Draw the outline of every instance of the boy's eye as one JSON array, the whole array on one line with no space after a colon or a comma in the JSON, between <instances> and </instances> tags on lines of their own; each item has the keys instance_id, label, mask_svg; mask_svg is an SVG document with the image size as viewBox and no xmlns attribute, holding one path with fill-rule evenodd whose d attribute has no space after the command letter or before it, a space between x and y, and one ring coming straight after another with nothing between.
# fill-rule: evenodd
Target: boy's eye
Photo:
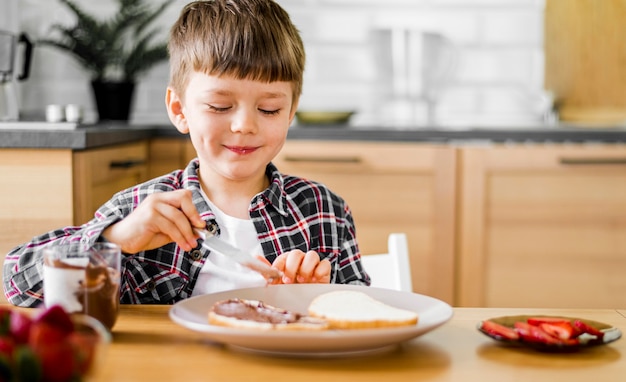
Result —
<instances>
[{"instance_id":1,"label":"boy's eye","mask_svg":"<svg viewBox=\"0 0 626 382\"><path fill-rule=\"evenodd\" d=\"M208 107L211 111L219 112L223 112L227 111L231 108L230 106L226 107L220 107L212 105L209 104Z\"/></svg>"},{"instance_id":2,"label":"boy's eye","mask_svg":"<svg viewBox=\"0 0 626 382\"><path fill-rule=\"evenodd\" d=\"M269 115L274 115L279 114L279 113L281 109L272 110L268 110L260 109L258 110L264 114Z\"/></svg>"}]
</instances>

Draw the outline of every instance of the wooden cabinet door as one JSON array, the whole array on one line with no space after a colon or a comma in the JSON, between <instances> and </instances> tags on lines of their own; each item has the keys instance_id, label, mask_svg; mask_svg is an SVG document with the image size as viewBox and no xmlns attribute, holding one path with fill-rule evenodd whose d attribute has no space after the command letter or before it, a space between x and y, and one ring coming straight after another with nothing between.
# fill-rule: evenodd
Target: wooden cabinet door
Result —
<instances>
[{"instance_id":1,"label":"wooden cabinet door","mask_svg":"<svg viewBox=\"0 0 626 382\"><path fill-rule=\"evenodd\" d=\"M117 192L142 182L148 179L148 141L143 141L135 143L105 147L105 148L78 151L73 154L74 172L73 176L74 186L74 224L82 224L93 218L94 212Z\"/></svg>"},{"instance_id":2,"label":"wooden cabinet door","mask_svg":"<svg viewBox=\"0 0 626 382\"><path fill-rule=\"evenodd\" d=\"M0 154L0 177L3 181L0 190L0 255L3 259L6 254L17 245L28 241L35 236L56 228L71 225L73 221L72 175L72 151L56 149L1 149Z\"/></svg>"},{"instance_id":3,"label":"wooden cabinet door","mask_svg":"<svg viewBox=\"0 0 626 382\"><path fill-rule=\"evenodd\" d=\"M395 232L405 232L408 237L414 291L436 297L451 303L453 299L454 265L454 219L455 149L443 146L439 147L412 143L288 140L274 162L283 173L295 175L324 183L332 190L344 198L353 211L360 250L363 255L387 252L388 234Z\"/></svg>"},{"instance_id":4,"label":"wooden cabinet door","mask_svg":"<svg viewBox=\"0 0 626 382\"><path fill-rule=\"evenodd\" d=\"M168 173L175 170L185 168L187 165L196 155L190 140L186 137L163 137L161 138L155 138L151 139L149 147L149 178L154 178Z\"/></svg>"},{"instance_id":5,"label":"wooden cabinet door","mask_svg":"<svg viewBox=\"0 0 626 382\"><path fill-rule=\"evenodd\" d=\"M458 265L458 302L459 306L582 308L616 308L626 306L626 145L539 145L535 146L513 145L478 148L462 148L460 155L460 169Z\"/></svg>"}]
</instances>

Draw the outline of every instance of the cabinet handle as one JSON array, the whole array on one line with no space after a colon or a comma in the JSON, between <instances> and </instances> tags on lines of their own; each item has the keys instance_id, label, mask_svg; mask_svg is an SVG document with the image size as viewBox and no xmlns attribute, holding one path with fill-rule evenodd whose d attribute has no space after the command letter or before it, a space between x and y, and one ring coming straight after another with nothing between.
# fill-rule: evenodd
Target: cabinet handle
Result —
<instances>
[{"instance_id":1,"label":"cabinet handle","mask_svg":"<svg viewBox=\"0 0 626 382\"><path fill-rule=\"evenodd\" d=\"M356 156L340 157L331 157L299 156L288 156L290 155L284 157L284 160L288 162L306 162L329 163L359 163L363 160L361 158Z\"/></svg>"},{"instance_id":2,"label":"cabinet handle","mask_svg":"<svg viewBox=\"0 0 626 382\"><path fill-rule=\"evenodd\" d=\"M582 157L583 158L560 158L560 164L565 165L626 165L626 158L598 158L590 157L586 158Z\"/></svg>"},{"instance_id":3,"label":"cabinet handle","mask_svg":"<svg viewBox=\"0 0 626 382\"><path fill-rule=\"evenodd\" d=\"M114 161L110 162L109 168L113 169L128 169L134 167L143 165L146 163L145 160L137 160L129 159L131 160Z\"/></svg>"}]
</instances>

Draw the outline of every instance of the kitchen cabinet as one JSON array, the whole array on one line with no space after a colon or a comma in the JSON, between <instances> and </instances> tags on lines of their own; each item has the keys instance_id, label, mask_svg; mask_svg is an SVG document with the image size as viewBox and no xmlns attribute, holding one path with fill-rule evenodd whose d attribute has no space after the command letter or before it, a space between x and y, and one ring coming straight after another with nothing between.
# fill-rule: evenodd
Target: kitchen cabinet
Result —
<instances>
[{"instance_id":1,"label":"kitchen cabinet","mask_svg":"<svg viewBox=\"0 0 626 382\"><path fill-rule=\"evenodd\" d=\"M196 153L188 137L178 137L174 138L168 137L158 137L150 140L149 153L150 160L149 163L149 177L154 178L168 173L177 169L184 169L190 161L196 157Z\"/></svg>"},{"instance_id":2,"label":"kitchen cabinet","mask_svg":"<svg viewBox=\"0 0 626 382\"><path fill-rule=\"evenodd\" d=\"M626 5L624 0L604 0L600 1L578 0L546 0L544 18L545 88L554 92L560 107L561 120L611 124L621 124L626 118L626 76L624 70L626 59Z\"/></svg>"},{"instance_id":3,"label":"kitchen cabinet","mask_svg":"<svg viewBox=\"0 0 626 382\"><path fill-rule=\"evenodd\" d=\"M455 151L453 147L413 143L299 140L288 140L274 162L283 173L295 175L324 183L347 201L353 212L360 249L363 255L387 252L387 239L389 234L395 232L406 232L408 240L414 291L433 296L452 303L454 288L454 200L456 162Z\"/></svg>"},{"instance_id":4,"label":"kitchen cabinet","mask_svg":"<svg viewBox=\"0 0 626 382\"><path fill-rule=\"evenodd\" d=\"M589 144L521 145L462 147L459 152L458 222L457 259L458 278L456 294L458 306L582 308L613 308L626 306L626 152L626 144L596 145Z\"/></svg>"},{"instance_id":5,"label":"kitchen cabinet","mask_svg":"<svg viewBox=\"0 0 626 382\"><path fill-rule=\"evenodd\" d=\"M143 141L124 145L116 145L103 148L73 152L73 163L74 212L73 219L76 224L81 224L93 218L94 212L117 192L142 182L148 179L148 141Z\"/></svg>"},{"instance_id":6,"label":"kitchen cabinet","mask_svg":"<svg viewBox=\"0 0 626 382\"><path fill-rule=\"evenodd\" d=\"M148 141L132 143L79 151L68 149L0 149L0 177L5 180L0 192L0 254L5 255L16 245L28 241L34 236L64 226L81 224L92 218L96 209L117 191L147 179Z\"/></svg>"}]
</instances>

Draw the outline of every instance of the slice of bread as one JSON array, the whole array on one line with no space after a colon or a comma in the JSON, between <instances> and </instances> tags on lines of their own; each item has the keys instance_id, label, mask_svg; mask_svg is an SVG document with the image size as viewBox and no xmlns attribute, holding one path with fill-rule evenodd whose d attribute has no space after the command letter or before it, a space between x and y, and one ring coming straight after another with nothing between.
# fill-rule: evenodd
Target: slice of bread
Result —
<instances>
[{"instance_id":1,"label":"slice of bread","mask_svg":"<svg viewBox=\"0 0 626 382\"><path fill-rule=\"evenodd\" d=\"M212 307L208 315L209 323L215 325L239 328L263 330L326 330L329 326L327 321L272 306L256 300L236 299L230 299L216 302Z\"/></svg>"},{"instance_id":2,"label":"slice of bread","mask_svg":"<svg viewBox=\"0 0 626 382\"><path fill-rule=\"evenodd\" d=\"M343 290L339 290L322 294L313 299L308 309L309 316L317 317L328 321L331 329L353 329L376 328L415 325L418 321L418 314L415 312L390 306L369 296L362 292Z\"/></svg>"}]
</instances>

